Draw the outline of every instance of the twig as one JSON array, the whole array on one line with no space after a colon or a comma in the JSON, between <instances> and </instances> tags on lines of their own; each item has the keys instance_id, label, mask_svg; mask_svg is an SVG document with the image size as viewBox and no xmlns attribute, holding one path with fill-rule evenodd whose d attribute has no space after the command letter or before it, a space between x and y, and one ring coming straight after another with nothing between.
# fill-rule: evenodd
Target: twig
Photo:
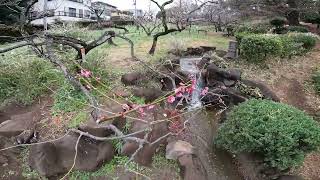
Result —
<instances>
[{"instance_id":1,"label":"twig","mask_svg":"<svg viewBox=\"0 0 320 180\"><path fill-rule=\"evenodd\" d=\"M30 144L21 144L13 146L8 147L6 148L0 149L0 152L15 148L19 147L23 147L37 145L48 143L49 143L61 140L62 139L67 136L70 132L70 129L66 134L59 138L55 139L42 142Z\"/></svg>"},{"instance_id":2,"label":"twig","mask_svg":"<svg viewBox=\"0 0 320 180\"><path fill-rule=\"evenodd\" d=\"M82 136L83 136L83 132L82 134L81 132L77 140L75 147L75 154L72 167L70 169L67 173L68 174L66 174L59 180L63 180L64 179L71 173L75 166L78 153L78 146Z\"/></svg>"}]
</instances>

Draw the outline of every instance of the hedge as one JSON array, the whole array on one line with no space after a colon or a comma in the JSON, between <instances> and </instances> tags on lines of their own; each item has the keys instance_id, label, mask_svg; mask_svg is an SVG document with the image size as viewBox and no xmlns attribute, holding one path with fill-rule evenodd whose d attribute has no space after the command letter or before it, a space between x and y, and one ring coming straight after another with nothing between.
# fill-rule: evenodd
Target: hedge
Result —
<instances>
[{"instance_id":1,"label":"hedge","mask_svg":"<svg viewBox=\"0 0 320 180\"><path fill-rule=\"evenodd\" d=\"M268 57L276 56L280 56L282 52L283 48L282 42L280 37L273 35L249 35L244 37L241 41L240 47L241 53L242 58L243 58L251 62L255 62L257 63L265 61Z\"/></svg>"},{"instance_id":2,"label":"hedge","mask_svg":"<svg viewBox=\"0 0 320 180\"><path fill-rule=\"evenodd\" d=\"M312 77L314 86L315 87L315 91L320 95L320 69L314 72Z\"/></svg>"},{"instance_id":3,"label":"hedge","mask_svg":"<svg viewBox=\"0 0 320 180\"><path fill-rule=\"evenodd\" d=\"M240 47L241 57L246 60L250 62L260 63L271 57L289 57L296 55L300 55L311 50L311 49L315 47L317 39L313 34L309 33L291 33L284 35L257 34L252 34L240 33L241 36L237 37L239 44L240 42Z\"/></svg>"},{"instance_id":4,"label":"hedge","mask_svg":"<svg viewBox=\"0 0 320 180\"><path fill-rule=\"evenodd\" d=\"M295 32L308 33L309 32L308 28L301 26L290 26L287 28L289 32Z\"/></svg>"},{"instance_id":5,"label":"hedge","mask_svg":"<svg viewBox=\"0 0 320 180\"><path fill-rule=\"evenodd\" d=\"M253 99L241 104L233 109L227 117L227 121L219 128L217 138L214 140L217 145L234 153L255 153L261 155L268 166L280 170L285 170L302 165L302 164L307 153L318 150L320 143L320 128L319 123L314 120L303 112L291 106L267 100L257 100Z\"/></svg>"}]
</instances>

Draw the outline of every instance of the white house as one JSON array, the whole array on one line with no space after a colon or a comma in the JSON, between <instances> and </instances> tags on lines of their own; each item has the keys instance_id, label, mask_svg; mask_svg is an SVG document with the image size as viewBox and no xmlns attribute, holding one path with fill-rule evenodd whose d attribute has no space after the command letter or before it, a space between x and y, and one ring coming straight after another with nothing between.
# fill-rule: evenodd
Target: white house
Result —
<instances>
[{"instance_id":1,"label":"white house","mask_svg":"<svg viewBox=\"0 0 320 180\"><path fill-rule=\"evenodd\" d=\"M81 21L91 21L91 13L90 9L91 5L91 0L47 0L47 23L50 24L54 23L56 21L74 22ZM33 10L31 13L31 18L35 20L30 22L35 25L42 25L43 23L44 9L44 0L39 0L34 6Z\"/></svg>"}]
</instances>

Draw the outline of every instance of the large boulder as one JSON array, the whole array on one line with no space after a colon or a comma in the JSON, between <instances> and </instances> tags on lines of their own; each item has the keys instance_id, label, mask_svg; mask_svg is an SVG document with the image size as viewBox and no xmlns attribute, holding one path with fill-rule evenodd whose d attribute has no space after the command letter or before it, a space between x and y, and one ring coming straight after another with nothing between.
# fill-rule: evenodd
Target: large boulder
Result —
<instances>
[{"instance_id":1,"label":"large boulder","mask_svg":"<svg viewBox=\"0 0 320 180\"><path fill-rule=\"evenodd\" d=\"M136 85L145 77L139 72L131 72L133 73L129 73L122 76L121 81L124 85L129 86Z\"/></svg>"},{"instance_id":2,"label":"large boulder","mask_svg":"<svg viewBox=\"0 0 320 180\"><path fill-rule=\"evenodd\" d=\"M41 115L40 111L32 111L34 112L30 112L22 114L15 115L10 117L10 119L5 121L0 124L0 135L2 136L9 137L13 137L18 135L27 130L34 129L36 122L40 120L41 116Z\"/></svg>"},{"instance_id":3,"label":"large boulder","mask_svg":"<svg viewBox=\"0 0 320 180\"><path fill-rule=\"evenodd\" d=\"M161 144L166 144L167 142L165 138L152 145L150 144L145 145L136 155L134 160L141 165L147 166L151 165L152 161L152 159L157 150ZM153 142L164 136L168 133L169 133L168 127L168 123L166 122L162 122L156 124L152 126L152 130L149 134L147 138L148 141L152 143ZM150 123L161 119L165 119L165 111L159 107L154 107L156 108L150 109L146 108L145 113L143 119L148 121ZM131 156L139 148L139 144L135 142L129 141L124 144L122 151L122 154L127 156ZM148 124L138 121L133 121L131 129L130 127L129 133L133 133L148 128ZM134 136L143 139L146 134L145 135L145 132L138 134Z\"/></svg>"},{"instance_id":4,"label":"large boulder","mask_svg":"<svg viewBox=\"0 0 320 180\"><path fill-rule=\"evenodd\" d=\"M229 87L233 86L238 81L241 79L241 73L240 71L236 69L232 69L228 71L225 70L220 68L217 65L213 64L209 64L207 68L207 75L206 75L208 86L213 87L213 86L222 85Z\"/></svg>"},{"instance_id":5,"label":"large boulder","mask_svg":"<svg viewBox=\"0 0 320 180\"><path fill-rule=\"evenodd\" d=\"M74 161L75 153L75 148L79 135L74 133L72 133L59 140L54 142L50 142L42 144L32 146L30 150L29 159L29 164L32 169L38 171L40 175L48 177L55 176L64 173L68 172L72 166ZM75 165L73 170L91 171L95 171L105 163L109 162L113 158L114 154L114 148L110 142L98 142L92 139L83 136L79 142L78 148L78 152Z\"/></svg>"},{"instance_id":6,"label":"large boulder","mask_svg":"<svg viewBox=\"0 0 320 180\"><path fill-rule=\"evenodd\" d=\"M135 88L137 89L133 89L133 95L139 97L144 98L146 102L147 103L152 102L160 97L164 95L164 94L160 89L152 88Z\"/></svg>"},{"instance_id":7,"label":"large boulder","mask_svg":"<svg viewBox=\"0 0 320 180\"><path fill-rule=\"evenodd\" d=\"M167 159L176 160L181 156L185 155L194 154L195 152L195 148L189 143L185 141L177 140L179 141L174 141L169 143L166 148L166 157Z\"/></svg>"}]
</instances>

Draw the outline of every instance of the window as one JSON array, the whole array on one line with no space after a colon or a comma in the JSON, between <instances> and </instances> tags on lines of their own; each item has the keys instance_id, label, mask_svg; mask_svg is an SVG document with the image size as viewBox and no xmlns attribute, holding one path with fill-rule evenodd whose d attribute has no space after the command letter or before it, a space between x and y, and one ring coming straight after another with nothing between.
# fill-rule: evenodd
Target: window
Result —
<instances>
[{"instance_id":1,"label":"window","mask_svg":"<svg viewBox=\"0 0 320 180\"><path fill-rule=\"evenodd\" d=\"M79 18L83 18L83 9L79 9Z\"/></svg>"},{"instance_id":2,"label":"window","mask_svg":"<svg viewBox=\"0 0 320 180\"><path fill-rule=\"evenodd\" d=\"M85 16L86 18L90 18L90 16L91 12L89 10L85 10Z\"/></svg>"},{"instance_id":3,"label":"window","mask_svg":"<svg viewBox=\"0 0 320 180\"><path fill-rule=\"evenodd\" d=\"M76 9L74 8L69 8L69 17L76 17Z\"/></svg>"}]
</instances>

